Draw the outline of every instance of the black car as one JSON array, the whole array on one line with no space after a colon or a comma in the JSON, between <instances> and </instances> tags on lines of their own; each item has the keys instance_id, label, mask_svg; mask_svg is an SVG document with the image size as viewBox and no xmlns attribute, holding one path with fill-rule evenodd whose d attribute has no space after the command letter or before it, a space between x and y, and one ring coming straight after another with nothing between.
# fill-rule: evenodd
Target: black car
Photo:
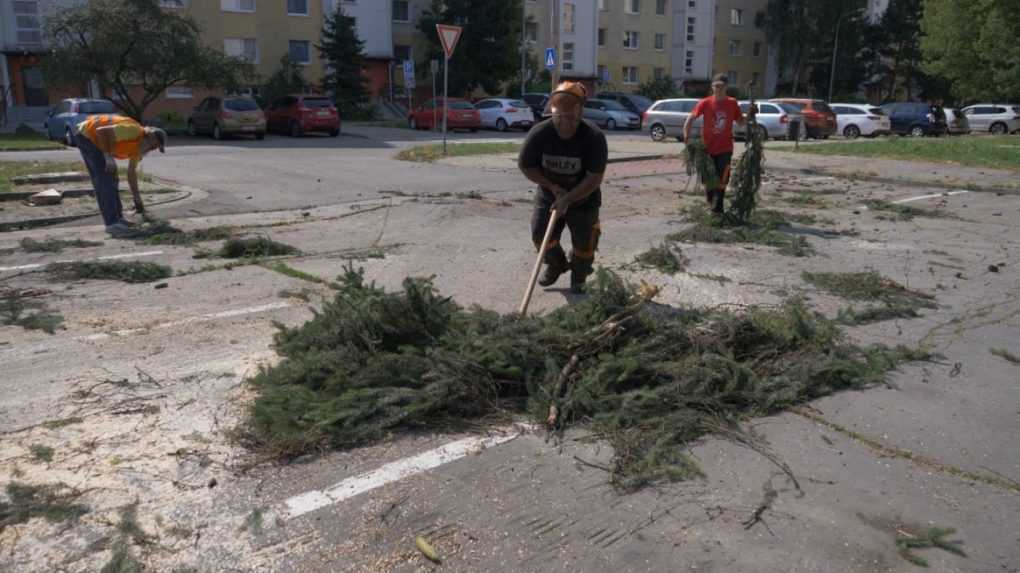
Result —
<instances>
[{"instance_id":1,"label":"black car","mask_svg":"<svg viewBox=\"0 0 1020 573\"><path fill-rule=\"evenodd\" d=\"M896 102L882 105L881 108L890 119L892 132L901 135L919 136L932 135L943 135L947 133L947 127L944 115L935 114L930 105L924 103L904 102Z\"/></svg>"},{"instance_id":2,"label":"black car","mask_svg":"<svg viewBox=\"0 0 1020 573\"><path fill-rule=\"evenodd\" d=\"M522 99L530 106L536 122L541 121L549 96L548 94L540 93L525 93Z\"/></svg>"}]
</instances>

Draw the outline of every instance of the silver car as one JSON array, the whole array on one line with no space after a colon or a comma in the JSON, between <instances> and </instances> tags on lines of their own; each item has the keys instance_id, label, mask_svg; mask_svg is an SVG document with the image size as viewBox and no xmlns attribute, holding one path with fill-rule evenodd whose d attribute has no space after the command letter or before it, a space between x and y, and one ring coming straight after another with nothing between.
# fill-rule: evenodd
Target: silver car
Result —
<instances>
[{"instance_id":1,"label":"silver car","mask_svg":"<svg viewBox=\"0 0 1020 573\"><path fill-rule=\"evenodd\" d=\"M959 110L951 108L943 108L946 115L947 131L950 135L962 135L971 133L971 129L968 118Z\"/></svg>"},{"instance_id":2,"label":"silver car","mask_svg":"<svg viewBox=\"0 0 1020 573\"><path fill-rule=\"evenodd\" d=\"M963 108L963 112L967 117L971 128L976 132L989 132L998 135L1020 131L1020 106L1013 104L977 104Z\"/></svg>"},{"instance_id":3,"label":"silver car","mask_svg":"<svg viewBox=\"0 0 1020 573\"><path fill-rule=\"evenodd\" d=\"M44 123L48 138L52 140L60 140L68 146L75 146L76 125L91 115L116 113L114 105L111 100L101 99L71 98L62 101L50 110Z\"/></svg>"},{"instance_id":4,"label":"silver car","mask_svg":"<svg viewBox=\"0 0 1020 573\"><path fill-rule=\"evenodd\" d=\"M798 109L793 105L775 102L758 101L754 102L758 109L756 119L759 129L766 140L770 138L781 139L789 139L791 134L791 124L799 121L800 129L800 139L806 139L806 126ZM745 127L734 123L733 131L736 138L744 138L746 133ZM750 108L750 101L739 101L741 112L746 116Z\"/></svg>"},{"instance_id":5,"label":"silver car","mask_svg":"<svg viewBox=\"0 0 1020 573\"><path fill-rule=\"evenodd\" d=\"M682 99L665 99L654 102L645 113L643 125L653 141L662 141L669 137L675 137L678 141L682 141L683 130L688 117L693 110L699 100L690 98ZM700 137L701 118L697 118L692 127L692 133Z\"/></svg>"},{"instance_id":6,"label":"silver car","mask_svg":"<svg viewBox=\"0 0 1020 573\"><path fill-rule=\"evenodd\" d=\"M629 129L639 129L641 124L641 117L625 108L621 103L612 100L592 99L585 102L585 107L598 110L606 113L610 116L607 122L606 128L611 131L621 127Z\"/></svg>"}]
</instances>

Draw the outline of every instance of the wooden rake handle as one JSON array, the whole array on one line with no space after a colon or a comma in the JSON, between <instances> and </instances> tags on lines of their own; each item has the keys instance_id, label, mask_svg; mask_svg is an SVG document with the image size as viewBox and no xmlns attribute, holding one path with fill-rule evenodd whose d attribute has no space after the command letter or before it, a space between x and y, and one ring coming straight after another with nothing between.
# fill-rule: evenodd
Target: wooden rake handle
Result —
<instances>
[{"instance_id":1,"label":"wooden rake handle","mask_svg":"<svg viewBox=\"0 0 1020 573\"><path fill-rule=\"evenodd\" d=\"M550 217L530 278L525 294L519 309L519 315L525 316L536 284L544 255L552 234L554 226L557 220L557 211L553 208L550 213Z\"/></svg>"}]
</instances>

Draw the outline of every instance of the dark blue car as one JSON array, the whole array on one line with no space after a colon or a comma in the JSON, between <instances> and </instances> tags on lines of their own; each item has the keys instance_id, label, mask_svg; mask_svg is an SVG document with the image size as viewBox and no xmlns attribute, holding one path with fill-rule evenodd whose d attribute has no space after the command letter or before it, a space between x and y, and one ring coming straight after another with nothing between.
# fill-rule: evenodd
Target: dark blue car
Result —
<instances>
[{"instance_id":1,"label":"dark blue car","mask_svg":"<svg viewBox=\"0 0 1020 573\"><path fill-rule=\"evenodd\" d=\"M940 136L947 133L947 127L944 117L936 117L929 105L924 103L902 102L884 104L880 107L890 119L892 133L900 135L908 135L918 137L928 135Z\"/></svg>"}]
</instances>

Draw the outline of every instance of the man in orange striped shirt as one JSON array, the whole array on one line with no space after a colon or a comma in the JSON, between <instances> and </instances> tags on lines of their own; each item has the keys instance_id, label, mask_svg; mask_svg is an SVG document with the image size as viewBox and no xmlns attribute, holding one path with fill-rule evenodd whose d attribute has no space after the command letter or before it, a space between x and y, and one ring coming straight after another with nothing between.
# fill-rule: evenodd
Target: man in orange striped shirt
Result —
<instances>
[{"instance_id":1,"label":"man in orange striped shirt","mask_svg":"<svg viewBox=\"0 0 1020 573\"><path fill-rule=\"evenodd\" d=\"M137 165L147 153L155 149L165 154L166 133L161 129L143 126L129 117L111 114L93 115L77 125L78 135L75 139L90 175L101 214L108 233L115 237L122 237L130 234L129 223L124 219L119 194L119 184L116 159L129 159L127 177L137 213L145 213L138 186Z\"/></svg>"}]
</instances>

